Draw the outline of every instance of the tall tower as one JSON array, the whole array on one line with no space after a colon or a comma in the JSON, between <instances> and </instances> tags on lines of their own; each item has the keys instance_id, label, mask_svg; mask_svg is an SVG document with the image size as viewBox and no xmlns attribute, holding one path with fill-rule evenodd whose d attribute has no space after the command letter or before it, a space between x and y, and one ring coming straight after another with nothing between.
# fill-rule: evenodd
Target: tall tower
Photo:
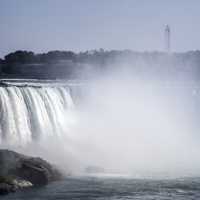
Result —
<instances>
[{"instance_id":1,"label":"tall tower","mask_svg":"<svg viewBox=\"0 0 200 200\"><path fill-rule=\"evenodd\" d=\"M171 46L170 41L171 33L169 25L166 25L164 33L165 41L165 51L168 53L170 53L170 44Z\"/></svg>"}]
</instances>

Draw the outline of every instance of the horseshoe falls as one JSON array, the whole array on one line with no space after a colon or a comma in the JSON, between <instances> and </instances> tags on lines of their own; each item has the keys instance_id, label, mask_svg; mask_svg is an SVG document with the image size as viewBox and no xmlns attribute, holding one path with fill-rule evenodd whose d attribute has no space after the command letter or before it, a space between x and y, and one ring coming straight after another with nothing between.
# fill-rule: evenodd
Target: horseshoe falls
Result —
<instances>
[{"instance_id":1,"label":"horseshoe falls","mask_svg":"<svg viewBox=\"0 0 200 200\"><path fill-rule=\"evenodd\" d=\"M68 113L74 108L74 104L70 92L70 88L66 86L43 86L19 85L8 85L0 87L0 144L19 145L26 145L32 141L36 141L38 140L47 138L51 136L60 137L63 135L67 134L68 128L68 122L70 122L70 116L66 114Z\"/></svg>"},{"instance_id":2,"label":"horseshoe falls","mask_svg":"<svg viewBox=\"0 0 200 200\"><path fill-rule=\"evenodd\" d=\"M16 81L0 81L0 143L1 147L9 148L30 155L36 155L55 163L67 173L70 171L75 174L83 173L87 173L87 169L103 169L108 173L119 173L130 174L135 177L171 177L199 175L200 161L198 157L199 151L199 136L198 132L199 128L198 123L199 112L198 105L200 93L196 87L168 86L140 85L133 81L128 82L109 80L105 79L94 82L73 83L52 81L47 82L43 81L22 80ZM119 158L123 158L123 162L119 162Z\"/></svg>"}]
</instances>

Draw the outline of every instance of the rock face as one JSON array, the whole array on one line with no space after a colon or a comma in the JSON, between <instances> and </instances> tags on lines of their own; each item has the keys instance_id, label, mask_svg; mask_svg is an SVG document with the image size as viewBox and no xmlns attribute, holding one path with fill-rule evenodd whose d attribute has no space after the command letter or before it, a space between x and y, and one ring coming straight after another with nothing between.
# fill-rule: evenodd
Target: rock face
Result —
<instances>
[{"instance_id":1,"label":"rock face","mask_svg":"<svg viewBox=\"0 0 200 200\"><path fill-rule=\"evenodd\" d=\"M0 177L0 195L8 194L9 193L14 192L19 189L33 186L32 183L31 183L28 181L17 179L12 178L14 177Z\"/></svg>"},{"instance_id":2,"label":"rock face","mask_svg":"<svg viewBox=\"0 0 200 200\"><path fill-rule=\"evenodd\" d=\"M0 195L4 195L12 192L15 192L17 189L14 184L2 183L0 183Z\"/></svg>"},{"instance_id":3,"label":"rock face","mask_svg":"<svg viewBox=\"0 0 200 200\"><path fill-rule=\"evenodd\" d=\"M3 191L15 191L17 185L17 188L21 186L22 187L30 186L30 184L33 185L44 185L49 183L50 182L62 179L62 174L52 165L46 161L40 158L31 157L20 154L13 151L5 150L0 150L0 177L4 177L5 178L0 178L0 194L2 190ZM9 181L4 181L8 179L9 176Z\"/></svg>"}]
</instances>

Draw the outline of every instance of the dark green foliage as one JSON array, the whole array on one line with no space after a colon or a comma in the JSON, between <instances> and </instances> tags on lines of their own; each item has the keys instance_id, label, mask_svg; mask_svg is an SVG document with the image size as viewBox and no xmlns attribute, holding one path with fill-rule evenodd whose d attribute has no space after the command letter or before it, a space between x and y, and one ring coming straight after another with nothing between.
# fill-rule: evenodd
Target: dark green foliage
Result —
<instances>
[{"instance_id":1,"label":"dark green foliage","mask_svg":"<svg viewBox=\"0 0 200 200\"><path fill-rule=\"evenodd\" d=\"M17 64L15 63L19 64L18 63L22 64L29 63L34 63L36 61L35 56L33 52L23 51L17 51L13 53L11 53L5 56L5 60L6 64Z\"/></svg>"},{"instance_id":2,"label":"dark green foliage","mask_svg":"<svg viewBox=\"0 0 200 200\"><path fill-rule=\"evenodd\" d=\"M95 50L77 53L70 51L50 51L46 53L38 54L34 54L33 52L25 51L18 51L6 55L4 60L0 60L0 65L4 74L17 78L76 78L81 74L86 77L90 74L99 74L106 73L108 69L110 71L118 69L129 70L129 73L139 77L147 77L156 76L162 80L168 80L172 79L174 80L185 77L191 80L199 80L200 74L200 51L192 51L184 53L172 53L170 54L162 52L136 52L128 50L119 51L115 50L107 51L101 49Z\"/></svg>"},{"instance_id":3,"label":"dark green foliage","mask_svg":"<svg viewBox=\"0 0 200 200\"><path fill-rule=\"evenodd\" d=\"M43 63L52 63L57 62L61 60L68 60L75 61L76 57L76 54L74 52L70 51L48 51L50 52L36 55L36 58L38 62Z\"/></svg>"}]
</instances>

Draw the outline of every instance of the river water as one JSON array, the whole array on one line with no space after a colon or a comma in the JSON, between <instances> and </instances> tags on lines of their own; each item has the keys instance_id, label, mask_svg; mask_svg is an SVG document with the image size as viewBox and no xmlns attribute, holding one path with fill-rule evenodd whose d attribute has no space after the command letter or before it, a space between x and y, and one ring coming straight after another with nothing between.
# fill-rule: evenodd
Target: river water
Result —
<instances>
[{"instance_id":1,"label":"river water","mask_svg":"<svg viewBox=\"0 0 200 200\"><path fill-rule=\"evenodd\" d=\"M194 200L200 199L200 178L164 179L165 180L142 179L134 179L126 177L119 177L115 178L111 177L78 177L74 178L68 178L63 181L59 182L55 182L44 187L31 188L6 196L2 197L2 199L7 200L73 200L126 200L130 199L143 200Z\"/></svg>"}]
</instances>

